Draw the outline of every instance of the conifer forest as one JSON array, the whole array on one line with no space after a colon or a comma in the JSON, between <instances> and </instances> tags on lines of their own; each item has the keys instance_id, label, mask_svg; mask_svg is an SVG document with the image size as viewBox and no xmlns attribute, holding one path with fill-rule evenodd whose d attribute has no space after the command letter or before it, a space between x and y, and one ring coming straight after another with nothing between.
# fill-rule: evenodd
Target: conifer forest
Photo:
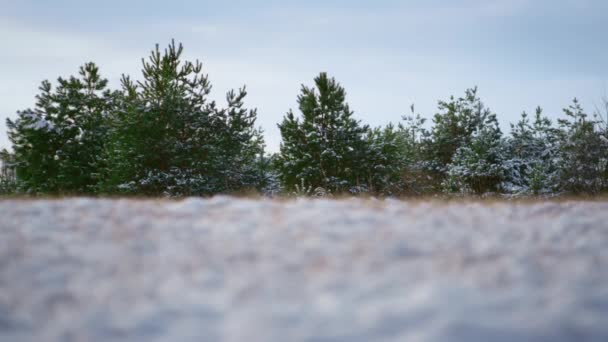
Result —
<instances>
[{"instance_id":1,"label":"conifer forest","mask_svg":"<svg viewBox=\"0 0 608 342\"><path fill-rule=\"evenodd\" d=\"M348 104L346 90L328 73L322 72L302 86L297 98L298 108L288 110L278 125L281 135L280 153L265 153L264 134L256 125L256 109L247 107L247 91L245 87L227 92L224 104L209 100L212 86L201 62L184 60L182 45L171 42L165 49L157 47L142 62L141 75L123 75L120 89L111 89L96 63L89 62L80 67L76 76L59 77L55 83L43 81L32 107L19 111L16 119L6 119L12 151L2 151L3 168L0 193L28 195L74 195L207 196L219 194L306 195L358 195L402 197L443 194L574 195L597 195L608 190L608 100L589 114L575 98L556 123L549 120L539 106L534 113L523 112L519 121L510 124L510 132L501 132L496 114L484 103L475 87L438 102L437 110L429 123L412 107L396 109L398 120L384 127L371 127L360 120Z\"/></svg>"}]
</instances>

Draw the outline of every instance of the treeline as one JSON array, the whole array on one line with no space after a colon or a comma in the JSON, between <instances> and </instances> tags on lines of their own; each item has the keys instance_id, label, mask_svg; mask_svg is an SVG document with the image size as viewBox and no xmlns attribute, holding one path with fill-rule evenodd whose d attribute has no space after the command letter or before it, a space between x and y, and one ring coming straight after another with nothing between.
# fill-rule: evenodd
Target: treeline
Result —
<instances>
[{"instance_id":1,"label":"treeline","mask_svg":"<svg viewBox=\"0 0 608 342\"><path fill-rule=\"evenodd\" d=\"M228 92L224 106L208 99L212 87L199 61L190 62L182 59L183 46L172 43L164 51L156 47L148 58L142 60L142 77L140 82L123 75L120 89L112 91L94 63L88 63L81 67L78 77L58 78L55 88L47 80L42 83L35 107L18 112L16 120L7 120L8 135L13 147L13 153L3 152L4 170L8 164L17 177L0 177L0 193L76 195L110 195L114 194L188 196L255 192L269 194L368 194L386 196L404 196L443 193L475 194L492 193L525 194L600 193L608 190L608 126L600 112L588 116L576 99L564 112L564 117L554 124L538 109L531 116L524 112L508 136L501 132L496 115L482 103L475 88L467 90L463 96L441 101L430 125L411 108L398 124L373 128L358 121L346 101L346 91L324 72L318 76L313 87L302 86L298 99L299 114L289 110L279 125L282 141L279 154L265 154L262 130L256 127L256 110L245 108L246 88Z\"/></svg>"}]
</instances>

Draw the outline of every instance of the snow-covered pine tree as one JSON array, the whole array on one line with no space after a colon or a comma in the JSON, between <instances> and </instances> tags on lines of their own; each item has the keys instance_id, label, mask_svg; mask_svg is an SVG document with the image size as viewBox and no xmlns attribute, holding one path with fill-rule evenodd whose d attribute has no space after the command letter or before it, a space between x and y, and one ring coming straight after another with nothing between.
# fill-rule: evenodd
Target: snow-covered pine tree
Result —
<instances>
[{"instance_id":1,"label":"snow-covered pine tree","mask_svg":"<svg viewBox=\"0 0 608 342\"><path fill-rule=\"evenodd\" d=\"M367 153L364 159L365 165L364 169L367 173L367 183L371 192L383 195L396 195L401 193L402 187L402 172L404 165L399 143L401 138L399 129L390 124L382 128L375 128L370 130L366 137Z\"/></svg>"},{"instance_id":2,"label":"snow-covered pine tree","mask_svg":"<svg viewBox=\"0 0 608 342\"><path fill-rule=\"evenodd\" d=\"M440 112L435 115L433 120L434 124L427 142L426 147L428 161L427 166L429 170L434 173L437 182L444 190L453 191L472 191L479 192L495 190L501 178L496 172L501 135L495 114L485 107L477 94L477 88L465 90L465 96L456 99L452 96L449 101L439 101L439 108Z\"/></svg>"},{"instance_id":3,"label":"snow-covered pine tree","mask_svg":"<svg viewBox=\"0 0 608 342\"><path fill-rule=\"evenodd\" d=\"M505 165L506 178L502 188L509 193L534 194L547 194L558 190L557 160L559 149L557 130L552 127L551 120L542 114L542 109L538 106L532 122L527 113L523 112L519 121L515 124L511 124L511 135L507 140L507 158Z\"/></svg>"},{"instance_id":4,"label":"snow-covered pine tree","mask_svg":"<svg viewBox=\"0 0 608 342\"><path fill-rule=\"evenodd\" d=\"M281 183L281 175L279 169L279 153L274 153L272 154L265 154L257 157L257 168L261 181L258 186L259 193L269 197L273 197L285 193Z\"/></svg>"},{"instance_id":5,"label":"snow-covered pine tree","mask_svg":"<svg viewBox=\"0 0 608 342\"><path fill-rule=\"evenodd\" d=\"M411 105L411 115L406 115L402 117L402 121L398 126L397 144L398 148L399 160L401 167L400 193L404 195L419 195L432 192L436 188L433 176L432 168L429 166L434 164L429 156L433 156L432 149L432 141L430 138L430 132L424 127L426 119L415 113L414 105Z\"/></svg>"},{"instance_id":6,"label":"snow-covered pine tree","mask_svg":"<svg viewBox=\"0 0 608 342\"><path fill-rule=\"evenodd\" d=\"M366 140L367 126L361 126L359 122L353 118L353 114L345 100L346 92L336 81L325 73L321 73L315 80L315 88L302 86L301 93L298 97L299 108L302 114L301 122L290 109L279 126L282 137L279 160L279 168L282 175L282 181L287 190L291 191L303 181L314 188L321 187L332 192L360 191L368 187L365 158L368 153Z\"/></svg>"},{"instance_id":7,"label":"snow-covered pine tree","mask_svg":"<svg viewBox=\"0 0 608 342\"><path fill-rule=\"evenodd\" d=\"M119 191L150 195L162 194L175 196L202 195L236 191L255 185L256 179L254 173L256 157L264 149L260 132L255 127L256 112L243 109L243 100L246 95L244 87L237 92L228 92L228 109L217 108L216 103L207 99L212 87L199 62L182 61L183 47L172 42L162 53L156 45L148 60L143 59L143 80L135 83L128 77L122 77L123 92L118 102L119 106L112 119L113 125L111 142L106 151L108 159L107 178L103 185L104 189L109 192Z\"/></svg>"},{"instance_id":8,"label":"snow-covered pine tree","mask_svg":"<svg viewBox=\"0 0 608 342\"><path fill-rule=\"evenodd\" d=\"M602 105L596 108L596 110L594 114L594 118L596 122L596 127L600 136L600 140L605 144L608 144L608 97L603 97L601 101Z\"/></svg>"},{"instance_id":9,"label":"snow-covered pine tree","mask_svg":"<svg viewBox=\"0 0 608 342\"><path fill-rule=\"evenodd\" d=\"M50 82L46 81L42 83L35 108L18 112L18 117L15 121L7 120L8 134L13 146L17 173L22 190L31 193L95 193L99 175L100 158L106 139L107 129L106 118L113 105L114 94L107 90L107 80L100 77L98 67L93 63L87 63L79 69L80 79L72 76L67 79L59 78L57 88L53 90Z\"/></svg>"},{"instance_id":10,"label":"snow-covered pine tree","mask_svg":"<svg viewBox=\"0 0 608 342\"><path fill-rule=\"evenodd\" d=\"M58 168L58 162L55 158L56 151L60 150L61 142L61 133L55 129L51 119L56 110L52 103L51 83L44 80L39 88L40 92L37 96L36 108L18 111L16 120L7 119L8 136L15 155L15 163L17 176L19 180L20 191L31 193L56 192L58 188L57 180Z\"/></svg>"},{"instance_id":11,"label":"snow-covered pine tree","mask_svg":"<svg viewBox=\"0 0 608 342\"><path fill-rule=\"evenodd\" d=\"M282 123L278 124L282 138L280 146L280 152L277 156L275 164L282 186L285 190L292 191L298 186L303 179L309 180L322 178L314 167L310 167L314 162L313 156L310 152L312 143L309 141L312 137L307 137L299 118L296 118L292 110L289 110L283 119Z\"/></svg>"},{"instance_id":12,"label":"snow-covered pine tree","mask_svg":"<svg viewBox=\"0 0 608 342\"><path fill-rule=\"evenodd\" d=\"M500 190L500 185L504 178L504 173L505 147L497 121L493 121L491 124L482 126L473 132L469 144L461 146L457 149L448 168L447 177L443 184L448 192L473 192L479 194L489 192L496 192Z\"/></svg>"},{"instance_id":13,"label":"snow-covered pine tree","mask_svg":"<svg viewBox=\"0 0 608 342\"><path fill-rule=\"evenodd\" d=\"M217 109L214 113L212 122L214 126L214 139L213 148L217 153L211 153L212 159L210 163L215 173L215 177L218 181L213 192L229 193L251 189L260 190L264 186L267 176L264 171L264 143L261 129L255 127L257 115L256 110L245 110L243 101L247 93L244 87L237 92L229 91L226 97L228 107L224 109Z\"/></svg>"},{"instance_id":14,"label":"snow-covered pine tree","mask_svg":"<svg viewBox=\"0 0 608 342\"><path fill-rule=\"evenodd\" d=\"M576 98L572 104L563 110L567 118L558 120L559 126L560 155L559 170L560 188L568 192L577 193L598 193L604 191L608 188L608 142L596 119L589 118Z\"/></svg>"}]
</instances>

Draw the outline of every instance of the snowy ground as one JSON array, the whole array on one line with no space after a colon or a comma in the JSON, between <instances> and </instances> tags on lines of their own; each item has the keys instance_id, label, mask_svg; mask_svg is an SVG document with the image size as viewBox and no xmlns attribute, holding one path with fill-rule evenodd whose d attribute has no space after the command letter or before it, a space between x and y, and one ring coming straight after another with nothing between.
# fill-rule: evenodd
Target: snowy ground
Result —
<instances>
[{"instance_id":1,"label":"snowy ground","mask_svg":"<svg viewBox=\"0 0 608 342\"><path fill-rule=\"evenodd\" d=\"M0 201L0 341L422 341L608 341L608 203L596 202L508 203L456 203L347 200L343 201L303 200L280 202L265 200L240 200L221 197L208 200L192 199L177 202L75 199L52 201Z\"/></svg>"}]
</instances>

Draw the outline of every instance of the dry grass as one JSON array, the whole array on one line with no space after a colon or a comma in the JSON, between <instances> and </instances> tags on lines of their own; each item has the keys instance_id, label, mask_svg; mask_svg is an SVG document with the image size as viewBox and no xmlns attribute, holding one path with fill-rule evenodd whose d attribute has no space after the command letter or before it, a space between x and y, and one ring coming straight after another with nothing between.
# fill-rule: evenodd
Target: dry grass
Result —
<instances>
[{"instance_id":1,"label":"dry grass","mask_svg":"<svg viewBox=\"0 0 608 342\"><path fill-rule=\"evenodd\" d=\"M272 197L264 196L257 193L249 192L243 193L226 195L206 196L199 198L207 198L223 196L240 199L253 200L267 200L279 202L289 202L303 199L318 200L346 201L355 199L377 203L386 200L396 200L406 202L411 204L420 203L454 204L461 203L481 203L491 205L491 204L514 203L521 204L547 202L608 202L608 194L594 195L566 195L544 196L523 196L493 195L480 196L472 195L447 195L443 194L414 196L388 197L376 197L369 195L361 195L357 196L347 195L335 195L324 197L304 197L284 195L280 195ZM61 195L42 195L38 196L16 195L5 195L0 197L0 201L33 201L44 200L57 201L76 198L88 198L118 200L127 200L147 202L178 202L190 198L196 198L200 196L186 197L165 197L134 195L113 195L91 196Z\"/></svg>"}]
</instances>

